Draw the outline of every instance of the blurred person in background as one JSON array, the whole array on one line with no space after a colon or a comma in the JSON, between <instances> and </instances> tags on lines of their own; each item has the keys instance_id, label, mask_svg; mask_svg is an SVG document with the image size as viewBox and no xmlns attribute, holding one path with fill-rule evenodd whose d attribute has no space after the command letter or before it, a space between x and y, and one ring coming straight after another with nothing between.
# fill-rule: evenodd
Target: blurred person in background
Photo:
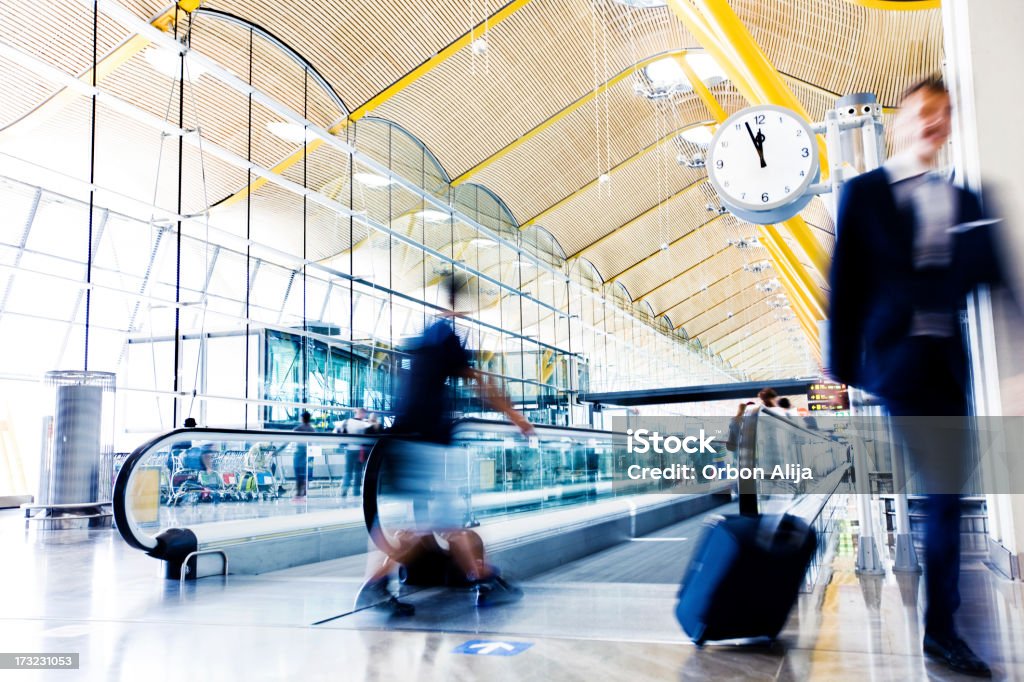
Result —
<instances>
[{"instance_id":1,"label":"blurred person in background","mask_svg":"<svg viewBox=\"0 0 1024 682\"><path fill-rule=\"evenodd\" d=\"M401 440L390 439L386 443L384 471L393 490L413 507L414 527L398 530L389 544L398 545L371 574L363 593L400 615L410 615L415 611L412 605L398 600L389 590L390 575L397 565L414 562L440 539L447 544L451 560L475 588L477 606L487 606L516 600L522 596L522 591L501 578L496 569L485 561L483 544L477 534L464 528L466 511L464 501L449 485L445 475L446 446L451 443L454 424L454 381L460 379L473 386L488 409L502 413L526 435L534 434L529 421L513 407L507 396L484 375L470 365L470 356L455 330L454 319L464 315L476 301L475 281L460 273L446 275L438 287L448 308L423 333L411 348L411 366L401 385L395 419L389 434L400 436Z\"/></svg>"},{"instance_id":2,"label":"blurred person in background","mask_svg":"<svg viewBox=\"0 0 1024 682\"><path fill-rule=\"evenodd\" d=\"M764 388L758 392L758 397L761 402L763 407L768 408L776 407L776 400L778 396L777 392L771 388Z\"/></svg>"},{"instance_id":3,"label":"blurred person in background","mask_svg":"<svg viewBox=\"0 0 1024 682\"><path fill-rule=\"evenodd\" d=\"M300 441L295 443L295 449L293 457L293 466L296 484L296 492L292 502L301 503L305 501L307 492L308 470L308 447L306 442ZM303 411L300 417L301 423L293 430L299 432L315 432L315 428L311 424L311 412Z\"/></svg>"}]
</instances>

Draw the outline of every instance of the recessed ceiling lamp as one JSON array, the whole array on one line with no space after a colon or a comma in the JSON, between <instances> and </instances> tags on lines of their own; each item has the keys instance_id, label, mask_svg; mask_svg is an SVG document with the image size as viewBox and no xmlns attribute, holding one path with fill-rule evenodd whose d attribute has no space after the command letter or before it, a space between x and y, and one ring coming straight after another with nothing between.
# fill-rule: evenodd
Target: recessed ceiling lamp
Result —
<instances>
[{"instance_id":1,"label":"recessed ceiling lamp","mask_svg":"<svg viewBox=\"0 0 1024 682\"><path fill-rule=\"evenodd\" d=\"M643 68L642 75L635 83L634 88L637 94L644 96L650 99L663 99L680 92L690 92L692 88L684 72L675 57L666 57L655 61Z\"/></svg>"},{"instance_id":2,"label":"recessed ceiling lamp","mask_svg":"<svg viewBox=\"0 0 1024 682\"><path fill-rule=\"evenodd\" d=\"M308 132L305 127L294 122L272 121L266 124L266 129L273 134L281 139L293 144L303 144L313 137Z\"/></svg>"},{"instance_id":3,"label":"recessed ceiling lamp","mask_svg":"<svg viewBox=\"0 0 1024 682\"><path fill-rule=\"evenodd\" d=\"M449 214L438 210L430 209L425 209L417 213L416 216L426 222L441 222L449 219Z\"/></svg>"},{"instance_id":4,"label":"recessed ceiling lamp","mask_svg":"<svg viewBox=\"0 0 1024 682\"><path fill-rule=\"evenodd\" d=\"M713 135L710 127L701 125L690 128L680 133L679 137L685 141L700 147L705 148L710 145Z\"/></svg>"},{"instance_id":5,"label":"recessed ceiling lamp","mask_svg":"<svg viewBox=\"0 0 1024 682\"><path fill-rule=\"evenodd\" d=\"M470 245L482 248L491 248L499 246L495 241L490 239L484 238L475 238L469 241Z\"/></svg>"},{"instance_id":6,"label":"recessed ceiling lamp","mask_svg":"<svg viewBox=\"0 0 1024 682\"><path fill-rule=\"evenodd\" d=\"M711 55L704 53L691 53L686 56L687 63L707 86L712 87L727 79L727 75Z\"/></svg>"},{"instance_id":7,"label":"recessed ceiling lamp","mask_svg":"<svg viewBox=\"0 0 1024 682\"><path fill-rule=\"evenodd\" d=\"M756 273L763 272L771 268L771 264L768 260L756 261L758 262L748 263L743 265L743 270L747 272Z\"/></svg>"},{"instance_id":8,"label":"recessed ceiling lamp","mask_svg":"<svg viewBox=\"0 0 1024 682\"><path fill-rule=\"evenodd\" d=\"M740 249L744 249L759 248L763 247L756 235L737 239L728 239L727 243Z\"/></svg>"},{"instance_id":9,"label":"recessed ceiling lamp","mask_svg":"<svg viewBox=\"0 0 1024 682\"><path fill-rule=\"evenodd\" d=\"M369 172L357 172L352 175L356 182L367 187L375 189L383 188L395 183L394 180L388 177Z\"/></svg>"},{"instance_id":10,"label":"recessed ceiling lamp","mask_svg":"<svg viewBox=\"0 0 1024 682\"><path fill-rule=\"evenodd\" d=\"M174 80L179 80L181 73L181 62L180 53L165 48L153 46L147 49L143 54L144 58L151 67L163 75ZM186 52L185 63L185 76L191 81L196 81L208 71Z\"/></svg>"}]
</instances>

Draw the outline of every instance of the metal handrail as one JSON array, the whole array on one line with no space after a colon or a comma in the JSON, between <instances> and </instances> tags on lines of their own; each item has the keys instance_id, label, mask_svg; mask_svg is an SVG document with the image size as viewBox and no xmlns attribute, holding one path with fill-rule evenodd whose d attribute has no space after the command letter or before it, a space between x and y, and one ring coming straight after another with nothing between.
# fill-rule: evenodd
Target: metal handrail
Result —
<instances>
[{"instance_id":1,"label":"metal handrail","mask_svg":"<svg viewBox=\"0 0 1024 682\"><path fill-rule=\"evenodd\" d=\"M757 464L757 454L756 450L758 422L765 414L791 428L812 436L822 442L838 443L834 437L808 428L785 416L768 411L760 405L754 405L747 409L743 417L739 446L740 465L752 467ZM740 514L756 516L759 512L757 496L757 481L753 479L739 480L738 485ZM850 463L836 468L829 476L840 470L847 472L853 467ZM836 484L827 495L831 496L845 477L845 472L843 477L838 477ZM819 508L815 518L824 507L823 503Z\"/></svg>"},{"instance_id":2,"label":"metal handrail","mask_svg":"<svg viewBox=\"0 0 1024 682\"><path fill-rule=\"evenodd\" d=\"M143 533L136 522L127 503L128 487L134 470L146 455L183 440L223 440L234 441L238 440L284 444L299 442L307 444L326 444L335 447L350 441L364 442L380 438L379 434L354 435L323 432L301 432L295 431L193 428L195 429L176 429L160 435L137 447L125 460L116 477L112 497L114 520L123 539L134 548L149 552L156 549L159 543L156 537Z\"/></svg>"},{"instance_id":3,"label":"metal handrail","mask_svg":"<svg viewBox=\"0 0 1024 682\"><path fill-rule=\"evenodd\" d=\"M183 587L188 575L190 569L188 563L191 559L204 554L220 554L223 559L223 571L222 575L226 577L228 574L228 557L226 551L221 549L204 549L190 552L185 557L181 564L179 582L179 586ZM198 573L198 559L195 572Z\"/></svg>"}]
</instances>

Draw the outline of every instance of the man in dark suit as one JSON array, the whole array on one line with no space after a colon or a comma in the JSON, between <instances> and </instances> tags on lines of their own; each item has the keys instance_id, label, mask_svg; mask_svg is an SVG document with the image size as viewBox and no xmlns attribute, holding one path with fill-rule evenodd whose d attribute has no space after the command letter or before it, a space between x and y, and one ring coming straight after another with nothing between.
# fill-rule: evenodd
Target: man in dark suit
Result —
<instances>
[{"instance_id":1,"label":"man in dark suit","mask_svg":"<svg viewBox=\"0 0 1024 682\"><path fill-rule=\"evenodd\" d=\"M951 131L950 95L939 78L930 78L911 87L904 95L895 125L896 135L910 142L908 148L879 168L851 180L842 188L837 219L837 240L832 268L828 371L836 379L880 396L894 419L908 427L901 430L915 466L928 487L926 544L927 594L924 651L959 672L989 677L989 669L957 634L952 617L959 605L960 509L959 488L966 441L965 417L968 409L968 360L958 318L965 294L979 283L999 278L991 235L982 228L964 231L951 228L983 218L980 202L974 194L954 186L934 172L938 156ZM945 438L936 439L918 417L940 417Z\"/></svg>"}]
</instances>

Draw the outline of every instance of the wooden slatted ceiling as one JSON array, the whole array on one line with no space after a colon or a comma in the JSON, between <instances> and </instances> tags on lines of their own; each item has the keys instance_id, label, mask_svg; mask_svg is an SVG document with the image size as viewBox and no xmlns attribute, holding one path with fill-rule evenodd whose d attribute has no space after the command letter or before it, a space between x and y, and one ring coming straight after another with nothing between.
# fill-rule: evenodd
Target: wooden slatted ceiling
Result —
<instances>
[{"instance_id":1,"label":"wooden slatted ceiling","mask_svg":"<svg viewBox=\"0 0 1024 682\"><path fill-rule=\"evenodd\" d=\"M32 2L4 2L0 11L0 40L29 53L70 74L77 75L91 67L93 60L93 13L85 4L64 0L39 0ZM98 55L103 56L129 35L125 29L108 18L101 15L98 28Z\"/></svg>"},{"instance_id":2,"label":"wooden slatted ceiling","mask_svg":"<svg viewBox=\"0 0 1024 682\"><path fill-rule=\"evenodd\" d=\"M490 188L501 196L520 220L533 216L593 180L608 167L630 156L637 150L646 147L682 125L707 119L706 110L695 96L681 102L678 119L661 120L647 101L634 94L631 81L626 80L608 91L609 126L605 126L603 98L574 112L554 126L543 131L473 177L478 182ZM664 177L669 172L679 174L674 152L660 158ZM636 206L636 198L622 192L616 200L613 187L612 200L624 201ZM546 221L544 225L562 242L563 235L561 228ZM656 186L659 175L649 175L646 184ZM595 108L603 120L595 132ZM562 245L570 253L577 250L567 242ZM566 164L565 159L573 159L574 163Z\"/></svg>"},{"instance_id":3,"label":"wooden slatted ceiling","mask_svg":"<svg viewBox=\"0 0 1024 682\"><path fill-rule=\"evenodd\" d=\"M595 7L613 18L630 9L613 3L592 3L586 0L535 0L488 33L488 54L483 59L463 50L379 109L379 114L397 121L420 137L438 154L454 177L515 140L552 115L645 57L694 45L678 24L662 13L663 20L643 32L607 29L607 52L605 48L605 27L597 25L598 59L595 65L593 12ZM477 134L466 135L468 129Z\"/></svg>"},{"instance_id":4,"label":"wooden slatted ceiling","mask_svg":"<svg viewBox=\"0 0 1024 682\"><path fill-rule=\"evenodd\" d=\"M0 101L0 130L29 113L43 101L58 90L59 86L39 77L32 72L0 56L0 73L4 73L4 96Z\"/></svg>"},{"instance_id":5,"label":"wooden slatted ceiling","mask_svg":"<svg viewBox=\"0 0 1024 682\"><path fill-rule=\"evenodd\" d=\"M350 108L354 108L397 80L485 18L485 3L468 0L431 0L420 2L401 0L360 0L341 2L310 0L301 3L264 0L212 0L207 6L248 18L265 27L302 54L322 72ZM491 6L492 13L498 7L496 3Z\"/></svg>"},{"instance_id":6,"label":"wooden slatted ceiling","mask_svg":"<svg viewBox=\"0 0 1024 682\"><path fill-rule=\"evenodd\" d=\"M727 218L708 224L691 237L684 240L671 247L667 252L660 252L653 258L619 278L629 291L639 295L656 287L700 262L722 252L728 245L728 239L733 237L733 231L729 226L731 221Z\"/></svg>"},{"instance_id":7,"label":"wooden slatted ceiling","mask_svg":"<svg viewBox=\"0 0 1024 682\"><path fill-rule=\"evenodd\" d=\"M689 268L673 268L675 272L667 272L664 284L643 298L656 310L664 310L672 307L688 296L696 295L703 287L708 287L726 276L742 276L732 274L743 262L743 257L731 248L718 257L702 262ZM674 316L672 321L679 325ZM644 292L637 292L638 296Z\"/></svg>"},{"instance_id":8,"label":"wooden slatted ceiling","mask_svg":"<svg viewBox=\"0 0 1024 682\"><path fill-rule=\"evenodd\" d=\"M731 3L740 18L777 69L836 93L874 91L884 105L894 106L904 88L921 77L941 70L942 40L941 11L883 12L857 6L844 0L735 0Z\"/></svg>"},{"instance_id":9,"label":"wooden slatted ceiling","mask_svg":"<svg viewBox=\"0 0 1024 682\"><path fill-rule=\"evenodd\" d=\"M603 186L592 179L586 189L568 199L539 220L540 225L561 236L559 242L567 253L573 253L596 241L651 207L661 199L657 181L660 174L668 181L663 191L670 197L705 176L703 170L677 166L673 144L671 140L629 164L611 172L609 186ZM668 174L664 172L666 154L669 161Z\"/></svg>"},{"instance_id":10,"label":"wooden slatted ceiling","mask_svg":"<svg viewBox=\"0 0 1024 682\"><path fill-rule=\"evenodd\" d=\"M775 274L771 271L760 273L749 273L737 267L707 285L707 290L702 287L695 291L679 292L682 297L677 304L665 311L677 326L681 326L689 332L697 333L701 329L693 323L704 313L722 305L727 305L735 295L761 282L770 280ZM779 289L771 293L777 294L783 291Z\"/></svg>"},{"instance_id":11,"label":"wooden slatted ceiling","mask_svg":"<svg viewBox=\"0 0 1024 682\"><path fill-rule=\"evenodd\" d=\"M678 245L678 249L700 256L700 252L708 243L700 238L702 231L712 226L701 227L715 216L706 210L705 204L715 196L713 190L707 182L699 182L670 200L653 204L654 209L648 211L625 228L612 234L590 253L591 260L605 277L612 277L649 257L659 254L663 243L669 244L671 249L676 248L675 242L687 235ZM632 295L637 296L643 292L629 288Z\"/></svg>"}]
</instances>

